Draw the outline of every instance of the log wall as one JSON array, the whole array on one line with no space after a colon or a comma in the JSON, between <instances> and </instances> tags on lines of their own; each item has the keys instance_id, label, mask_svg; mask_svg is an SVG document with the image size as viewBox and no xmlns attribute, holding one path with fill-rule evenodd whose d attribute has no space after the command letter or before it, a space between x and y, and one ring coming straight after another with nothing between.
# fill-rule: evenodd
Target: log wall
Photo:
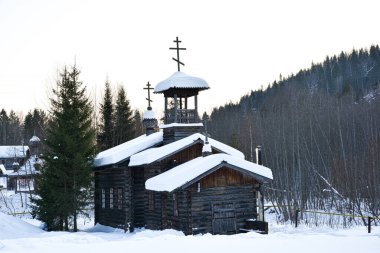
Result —
<instances>
[{"instance_id":1,"label":"log wall","mask_svg":"<svg viewBox=\"0 0 380 253\"><path fill-rule=\"evenodd\" d=\"M194 232L209 233L215 233L213 226L213 222L216 217L215 212L216 214L215 208L221 206L227 206L233 210L227 212L230 217L234 217L236 225L235 231L228 231L234 233L238 232L240 228L243 228L247 219L254 219L257 217L256 208L256 200L255 196L256 194L253 185L242 185L240 186L236 186L218 187L203 189L199 192L195 191L191 191L191 227Z\"/></svg>"},{"instance_id":2,"label":"log wall","mask_svg":"<svg viewBox=\"0 0 380 253\"><path fill-rule=\"evenodd\" d=\"M133 230L133 220L131 206L132 208L131 179L130 170L125 167L117 168L110 167L103 170L94 172L95 184L95 223L120 228L127 230ZM122 189L122 202L121 209L119 209L119 204L117 200L118 189ZM113 188L114 193L113 202L113 208L110 208L110 189ZM105 189L105 208L102 207L102 189Z\"/></svg>"},{"instance_id":3,"label":"log wall","mask_svg":"<svg viewBox=\"0 0 380 253\"><path fill-rule=\"evenodd\" d=\"M145 225L145 185L144 168L142 167L133 167L135 168L131 168L133 186L132 184L132 193L133 199L132 197L133 215L134 227L144 227Z\"/></svg>"}]
</instances>

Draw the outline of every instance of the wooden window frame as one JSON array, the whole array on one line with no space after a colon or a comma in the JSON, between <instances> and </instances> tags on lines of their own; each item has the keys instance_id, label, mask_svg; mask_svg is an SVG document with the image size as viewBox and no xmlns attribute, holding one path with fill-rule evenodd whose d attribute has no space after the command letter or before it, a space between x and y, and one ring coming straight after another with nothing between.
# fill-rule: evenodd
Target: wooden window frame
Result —
<instances>
[{"instance_id":1,"label":"wooden window frame","mask_svg":"<svg viewBox=\"0 0 380 253\"><path fill-rule=\"evenodd\" d=\"M123 200L123 188L119 187L118 189L117 187L117 204L118 210L122 210Z\"/></svg>"},{"instance_id":2,"label":"wooden window frame","mask_svg":"<svg viewBox=\"0 0 380 253\"><path fill-rule=\"evenodd\" d=\"M176 218L177 217L179 216L178 211L178 202L177 197L175 193L173 193L173 214Z\"/></svg>"},{"instance_id":3,"label":"wooden window frame","mask_svg":"<svg viewBox=\"0 0 380 253\"><path fill-rule=\"evenodd\" d=\"M155 207L155 198L154 193L153 191L149 191L148 194L148 208L150 211L154 211Z\"/></svg>"},{"instance_id":4,"label":"wooden window frame","mask_svg":"<svg viewBox=\"0 0 380 253\"><path fill-rule=\"evenodd\" d=\"M100 197L101 207L103 210L106 206L106 202L105 199L106 195L104 187L103 189L102 187Z\"/></svg>"},{"instance_id":5,"label":"wooden window frame","mask_svg":"<svg viewBox=\"0 0 380 253\"><path fill-rule=\"evenodd\" d=\"M111 188L109 190L109 208L112 209L114 208L114 190L115 189Z\"/></svg>"}]
</instances>

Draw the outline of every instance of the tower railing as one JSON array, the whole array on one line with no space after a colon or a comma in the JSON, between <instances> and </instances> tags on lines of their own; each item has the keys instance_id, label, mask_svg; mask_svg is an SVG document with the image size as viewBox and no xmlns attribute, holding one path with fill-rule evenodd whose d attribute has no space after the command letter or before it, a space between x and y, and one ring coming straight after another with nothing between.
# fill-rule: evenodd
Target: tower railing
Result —
<instances>
[{"instance_id":1,"label":"tower railing","mask_svg":"<svg viewBox=\"0 0 380 253\"><path fill-rule=\"evenodd\" d=\"M194 109L177 109L175 110L174 108L166 111L165 122L165 124L178 123L198 123L199 121L199 117L197 111Z\"/></svg>"}]
</instances>

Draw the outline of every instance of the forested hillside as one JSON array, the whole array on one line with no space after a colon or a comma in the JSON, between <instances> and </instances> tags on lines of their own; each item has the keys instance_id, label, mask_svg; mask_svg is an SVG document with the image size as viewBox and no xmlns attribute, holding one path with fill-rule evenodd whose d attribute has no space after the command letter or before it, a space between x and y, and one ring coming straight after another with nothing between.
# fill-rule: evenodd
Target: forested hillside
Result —
<instances>
[{"instance_id":1,"label":"forested hillside","mask_svg":"<svg viewBox=\"0 0 380 253\"><path fill-rule=\"evenodd\" d=\"M274 174L274 183L266 188L267 196L278 205L291 205L301 209L332 210L359 215L364 213L376 216L380 215L380 95L380 51L378 46L371 46L369 50L362 49L326 58L324 62L319 64L312 64L311 68L274 82L265 90L253 91L244 97L236 104L229 103L212 111L209 126L211 135L215 138L238 148L243 151L248 159L254 161L254 148L258 145L262 145L264 165L272 169ZM291 208L281 206L279 210L286 220L293 215Z\"/></svg>"}]
</instances>

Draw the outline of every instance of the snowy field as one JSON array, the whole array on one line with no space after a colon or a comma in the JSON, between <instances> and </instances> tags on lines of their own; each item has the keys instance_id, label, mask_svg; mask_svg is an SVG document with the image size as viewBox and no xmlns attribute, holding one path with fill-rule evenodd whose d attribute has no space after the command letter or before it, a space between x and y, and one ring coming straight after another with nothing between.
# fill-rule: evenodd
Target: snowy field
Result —
<instances>
[{"instance_id":1,"label":"snowy field","mask_svg":"<svg viewBox=\"0 0 380 253\"><path fill-rule=\"evenodd\" d=\"M205 234L194 236L184 236L182 232L171 230L160 231L140 230L133 233L127 233L113 228L101 226L93 226L93 221L89 219L83 219L78 221L81 231L76 233L62 232L45 232L40 228L41 222L31 219L27 214L21 219L3 213L28 212L30 202L27 195L16 194L11 191L2 191L0 195L0 253L16 252L37 253L52 253L68 252L73 253L138 252L171 253L169 252L184 253L189 252L193 253L204 252L212 253L259 252L286 252L299 253L303 252L334 253L340 252L349 253L380 253L380 226L372 226L372 233L368 235L366 226L358 226L347 229L334 229L326 227L308 227L301 225L298 229L291 225L281 225L276 223L274 216L269 214L265 217L270 220L269 235L250 233L227 236Z\"/></svg>"},{"instance_id":2,"label":"snowy field","mask_svg":"<svg viewBox=\"0 0 380 253\"><path fill-rule=\"evenodd\" d=\"M145 230L128 233L108 227L100 226L91 226L87 223L81 232L74 233L64 232L46 232L40 229L38 221L26 219L22 220L6 214L0 213L0 252L56 253L65 252L89 252L93 253L118 252L182 252L216 252L220 253L243 252L290 252L294 253L303 252L313 252L376 253L380 253L380 227L373 227L373 232L369 234L364 226L347 229L336 230L329 228L313 228L303 227L295 228L289 225L283 225L271 224L269 235L261 235L254 232L229 236L213 235L208 234L193 236L185 236L180 232L172 230L157 231Z\"/></svg>"}]
</instances>

